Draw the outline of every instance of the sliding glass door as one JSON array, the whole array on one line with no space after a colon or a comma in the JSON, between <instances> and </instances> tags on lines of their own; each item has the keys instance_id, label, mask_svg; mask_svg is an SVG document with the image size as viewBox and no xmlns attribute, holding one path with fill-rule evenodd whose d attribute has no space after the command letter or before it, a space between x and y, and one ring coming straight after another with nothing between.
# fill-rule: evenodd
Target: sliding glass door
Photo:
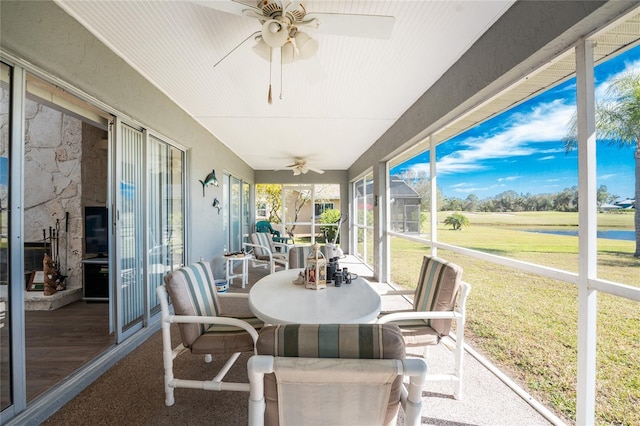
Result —
<instances>
[{"instance_id":1,"label":"sliding glass door","mask_svg":"<svg viewBox=\"0 0 640 426\"><path fill-rule=\"evenodd\" d=\"M149 140L149 205L147 242L149 257L148 275L149 281L149 296L151 312L155 314L159 309L159 302L156 296L156 288L162 285L164 274L185 264L184 255L184 183L183 175L184 152L153 136Z\"/></svg>"},{"instance_id":2,"label":"sliding glass door","mask_svg":"<svg viewBox=\"0 0 640 426\"><path fill-rule=\"evenodd\" d=\"M0 120L4 125L0 125L0 259L0 412L13 404L12 385L13 370L12 365L12 345L11 332L12 328L11 313L11 295L8 284L12 282L10 265L9 248L11 244L10 221L10 168L11 136L10 127L12 122L10 102L11 98L11 68L4 63L0 63Z\"/></svg>"},{"instance_id":3,"label":"sliding glass door","mask_svg":"<svg viewBox=\"0 0 640 426\"><path fill-rule=\"evenodd\" d=\"M116 277L117 308L119 322L118 333L119 340L126 337L129 333L141 328L145 304L144 274L145 270L145 207L146 203L145 190L145 132L141 129L137 129L121 122L117 148L119 159L118 165L119 175L116 191L117 212L116 231L117 252L116 261Z\"/></svg>"},{"instance_id":4,"label":"sliding glass door","mask_svg":"<svg viewBox=\"0 0 640 426\"><path fill-rule=\"evenodd\" d=\"M224 231L226 238L224 249L229 252L239 251L243 248L248 236L251 231L251 211L250 207L251 197L251 184L245 182L241 179L225 173L223 178L223 182L224 204L223 202L224 216L223 220L224 226Z\"/></svg>"},{"instance_id":5,"label":"sliding glass door","mask_svg":"<svg viewBox=\"0 0 640 426\"><path fill-rule=\"evenodd\" d=\"M185 264L185 224L184 151L143 130L118 121L116 164L116 207L115 222L116 262L111 262L114 275L110 278L115 285L118 332L118 341L123 340L144 326L149 316L159 311L159 304L154 290L163 283L164 274Z\"/></svg>"}]
</instances>

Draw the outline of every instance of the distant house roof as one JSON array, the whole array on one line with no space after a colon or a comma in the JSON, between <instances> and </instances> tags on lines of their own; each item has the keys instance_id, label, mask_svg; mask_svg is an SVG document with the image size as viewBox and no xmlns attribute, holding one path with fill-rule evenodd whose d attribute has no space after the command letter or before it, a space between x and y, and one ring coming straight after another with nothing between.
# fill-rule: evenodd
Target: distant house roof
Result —
<instances>
[{"instance_id":1,"label":"distant house roof","mask_svg":"<svg viewBox=\"0 0 640 426\"><path fill-rule=\"evenodd\" d=\"M412 188L402 179L396 175L392 175L390 178L390 184L389 182L390 190L390 194L391 198L416 198L421 199L420 195Z\"/></svg>"},{"instance_id":2,"label":"distant house roof","mask_svg":"<svg viewBox=\"0 0 640 426\"><path fill-rule=\"evenodd\" d=\"M626 200L616 201L612 204L621 208L633 208L635 205L635 200L631 199L624 199Z\"/></svg>"},{"instance_id":3,"label":"distant house roof","mask_svg":"<svg viewBox=\"0 0 640 426\"><path fill-rule=\"evenodd\" d=\"M390 178L389 186L390 188L390 197L398 199L421 199L421 196L403 180L400 176L392 175ZM370 182L368 182L366 188L368 195L373 193L372 187L374 185ZM357 186L356 191L358 196L362 196L362 186Z\"/></svg>"}]
</instances>

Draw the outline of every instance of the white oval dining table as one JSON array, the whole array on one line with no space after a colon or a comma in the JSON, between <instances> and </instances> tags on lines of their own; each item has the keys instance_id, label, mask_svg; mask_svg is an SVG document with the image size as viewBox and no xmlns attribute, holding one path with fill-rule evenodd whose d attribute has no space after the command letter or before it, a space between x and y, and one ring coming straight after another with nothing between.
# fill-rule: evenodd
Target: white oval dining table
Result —
<instances>
[{"instance_id":1,"label":"white oval dining table","mask_svg":"<svg viewBox=\"0 0 640 426\"><path fill-rule=\"evenodd\" d=\"M267 275L254 284L249 293L249 306L256 317L268 324L323 324L372 323L376 321L381 309L381 299L379 295L364 278L359 277L350 284L343 283L340 287L336 287L331 283L327 283L327 288L319 290L308 289L303 285L292 284L302 269L290 269Z\"/></svg>"}]
</instances>

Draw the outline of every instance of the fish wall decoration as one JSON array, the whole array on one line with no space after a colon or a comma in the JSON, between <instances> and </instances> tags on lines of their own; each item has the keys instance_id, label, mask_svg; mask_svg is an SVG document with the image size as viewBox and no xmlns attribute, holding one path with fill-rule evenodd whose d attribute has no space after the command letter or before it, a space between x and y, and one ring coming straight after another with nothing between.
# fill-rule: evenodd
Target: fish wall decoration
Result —
<instances>
[{"instance_id":1,"label":"fish wall decoration","mask_svg":"<svg viewBox=\"0 0 640 426\"><path fill-rule=\"evenodd\" d=\"M203 187L203 198L205 195L205 188L208 186L212 185L218 187L219 185L218 181L215 174L215 170L212 170L212 172L206 176L207 177L203 180L199 180Z\"/></svg>"}]
</instances>

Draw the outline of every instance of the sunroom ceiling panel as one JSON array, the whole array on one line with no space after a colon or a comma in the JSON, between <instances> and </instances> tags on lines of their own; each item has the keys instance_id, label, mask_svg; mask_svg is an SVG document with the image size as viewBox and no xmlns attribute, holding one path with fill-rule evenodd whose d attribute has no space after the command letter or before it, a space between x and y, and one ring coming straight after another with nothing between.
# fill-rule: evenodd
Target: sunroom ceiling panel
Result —
<instances>
[{"instance_id":1,"label":"sunroom ceiling panel","mask_svg":"<svg viewBox=\"0 0 640 426\"><path fill-rule=\"evenodd\" d=\"M280 66L276 52L272 66L252 51L255 41L249 36L261 28L257 19L229 14L189 1L95 1L55 0L63 8L236 153L244 153L247 146L247 127L262 135L261 143L253 146L248 155L241 155L254 169L273 169L281 166L279 161L268 162L269 153L288 147L292 159L298 147L308 145L310 153L321 140L326 152L342 152L340 161L324 155L316 166L329 169L347 168L387 130L512 4L513 0L489 1L308 1L303 3L309 12L394 16L395 22L392 37L386 40L323 34L309 29L305 31L320 44L313 61ZM339 135L341 131L349 135L350 144L344 144ZM273 104L266 102L270 82ZM229 54L217 67L213 65ZM324 123L316 128L312 123Z\"/></svg>"}]
</instances>

